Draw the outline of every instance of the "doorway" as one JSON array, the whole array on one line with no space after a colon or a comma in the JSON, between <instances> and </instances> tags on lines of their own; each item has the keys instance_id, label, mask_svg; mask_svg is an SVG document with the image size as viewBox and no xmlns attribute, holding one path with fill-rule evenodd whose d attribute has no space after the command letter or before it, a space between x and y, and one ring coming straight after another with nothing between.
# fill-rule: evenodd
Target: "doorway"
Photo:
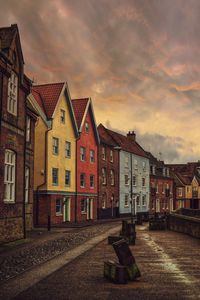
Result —
<instances>
[{"instance_id":1,"label":"doorway","mask_svg":"<svg viewBox=\"0 0 200 300\"><path fill-rule=\"evenodd\" d=\"M64 210L63 217L63 221L65 222L69 222L71 219L71 199L68 197L67 196L64 200L64 207L63 212Z\"/></svg>"}]
</instances>

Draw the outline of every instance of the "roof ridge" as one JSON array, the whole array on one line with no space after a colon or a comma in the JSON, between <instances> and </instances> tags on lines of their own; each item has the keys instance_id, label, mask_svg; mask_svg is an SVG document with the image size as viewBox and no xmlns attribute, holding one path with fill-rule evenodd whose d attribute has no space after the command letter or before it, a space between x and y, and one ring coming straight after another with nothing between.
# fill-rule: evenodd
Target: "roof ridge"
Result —
<instances>
[{"instance_id":1,"label":"roof ridge","mask_svg":"<svg viewBox=\"0 0 200 300\"><path fill-rule=\"evenodd\" d=\"M67 82L56 82L54 83L48 83L36 85L33 85L33 89L35 87L45 86L52 85L62 84L65 84Z\"/></svg>"}]
</instances>

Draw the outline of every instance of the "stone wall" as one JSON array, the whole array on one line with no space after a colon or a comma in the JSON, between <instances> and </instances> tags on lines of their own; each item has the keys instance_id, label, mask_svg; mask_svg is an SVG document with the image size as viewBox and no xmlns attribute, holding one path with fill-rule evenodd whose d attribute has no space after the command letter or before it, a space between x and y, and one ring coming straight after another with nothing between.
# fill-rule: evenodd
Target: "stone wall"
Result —
<instances>
[{"instance_id":1,"label":"stone wall","mask_svg":"<svg viewBox=\"0 0 200 300\"><path fill-rule=\"evenodd\" d=\"M21 217L17 218L10 218L0 219L0 244L8 242L13 241L24 238L24 233L23 218Z\"/></svg>"},{"instance_id":2,"label":"stone wall","mask_svg":"<svg viewBox=\"0 0 200 300\"><path fill-rule=\"evenodd\" d=\"M171 230L187 234L197 238L200 238L200 219L194 217L182 215L175 213L168 215L168 228Z\"/></svg>"}]
</instances>

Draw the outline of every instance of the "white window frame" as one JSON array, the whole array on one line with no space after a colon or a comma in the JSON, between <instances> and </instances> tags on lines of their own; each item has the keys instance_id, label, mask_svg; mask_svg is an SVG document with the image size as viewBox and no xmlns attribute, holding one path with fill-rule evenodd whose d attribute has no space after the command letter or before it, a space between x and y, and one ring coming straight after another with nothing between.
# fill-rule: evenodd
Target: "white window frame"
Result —
<instances>
[{"instance_id":1,"label":"white window frame","mask_svg":"<svg viewBox=\"0 0 200 300\"><path fill-rule=\"evenodd\" d=\"M14 151L7 149L5 151L4 171L4 202L14 203L15 201L15 193L16 179L15 175L16 171L16 155Z\"/></svg>"},{"instance_id":2,"label":"white window frame","mask_svg":"<svg viewBox=\"0 0 200 300\"><path fill-rule=\"evenodd\" d=\"M28 203L29 201L29 195L30 179L30 168L26 166L25 169L25 203Z\"/></svg>"},{"instance_id":3,"label":"white window frame","mask_svg":"<svg viewBox=\"0 0 200 300\"><path fill-rule=\"evenodd\" d=\"M89 123L87 122L85 122L85 131L88 135L89 131Z\"/></svg>"},{"instance_id":4,"label":"white window frame","mask_svg":"<svg viewBox=\"0 0 200 300\"><path fill-rule=\"evenodd\" d=\"M104 209L106 208L106 203L107 197L106 193L103 193L102 197L101 208Z\"/></svg>"},{"instance_id":5,"label":"white window frame","mask_svg":"<svg viewBox=\"0 0 200 300\"><path fill-rule=\"evenodd\" d=\"M54 186L58 186L59 182L59 169L57 168L52 168L52 185ZM55 179L54 174L55 170L57 172L56 176L57 174L57 182L54 182L54 177Z\"/></svg>"},{"instance_id":6,"label":"white window frame","mask_svg":"<svg viewBox=\"0 0 200 300\"><path fill-rule=\"evenodd\" d=\"M17 112L18 96L18 79L17 74L12 71L11 74L11 75L8 81L8 93L7 110L8 112L16 116L17 116Z\"/></svg>"},{"instance_id":7,"label":"white window frame","mask_svg":"<svg viewBox=\"0 0 200 300\"><path fill-rule=\"evenodd\" d=\"M105 185L106 185L107 181L106 174L106 169L104 168L102 168L102 184Z\"/></svg>"},{"instance_id":8,"label":"white window frame","mask_svg":"<svg viewBox=\"0 0 200 300\"><path fill-rule=\"evenodd\" d=\"M113 187L115 185L115 181L114 170L110 170L111 184Z\"/></svg>"},{"instance_id":9,"label":"white window frame","mask_svg":"<svg viewBox=\"0 0 200 300\"><path fill-rule=\"evenodd\" d=\"M94 163L95 161L95 151L91 149L90 152L90 163Z\"/></svg>"},{"instance_id":10,"label":"white window frame","mask_svg":"<svg viewBox=\"0 0 200 300\"><path fill-rule=\"evenodd\" d=\"M52 137L52 151L54 155L58 155L59 153L59 139L55 137Z\"/></svg>"},{"instance_id":11,"label":"white window frame","mask_svg":"<svg viewBox=\"0 0 200 300\"><path fill-rule=\"evenodd\" d=\"M86 161L86 148L82 146L80 148L80 160L82 161Z\"/></svg>"},{"instance_id":12,"label":"white window frame","mask_svg":"<svg viewBox=\"0 0 200 300\"><path fill-rule=\"evenodd\" d=\"M30 140L31 136L31 120L30 116L27 116L26 121L26 142L30 142L31 138Z\"/></svg>"},{"instance_id":13,"label":"white window frame","mask_svg":"<svg viewBox=\"0 0 200 300\"><path fill-rule=\"evenodd\" d=\"M124 207L129 207L129 194L125 194L124 199Z\"/></svg>"},{"instance_id":14,"label":"white window frame","mask_svg":"<svg viewBox=\"0 0 200 300\"><path fill-rule=\"evenodd\" d=\"M90 188L93 189L94 189L95 185L95 177L92 173L90 176Z\"/></svg>"},{"instance_id":15,"label":"white window frame","mask_svg":"<svg viewBox=\"0 0 200 300\"><path fill-rule=\"evenodd\" d=\"M70 187L71 183L71 171L69 170L65 170L65 185L66 187ZM67 176L68 178L69 183L67 185L66 180Z\"/></svg>"},{"instance_id":16,"label":"white window frame","mask_svg":"<svg viewBox=\"0 0 200 300\"><path fill-rule=\"evenodd\" d=\"M63 124L65 124L65 110L61 109L60 112L60 122Z\"/></svg>"},{"instance_id":17,"label":"white window frame","mask_svg":"<svg viewBox=\"0 0 200 300\"><path fill-rule=\"evenodd\" d=\"M183 195L183 188L182 187L178 187L178 197L182 197Z\"/></svg>"},{"instance_id":18,"label":"white window frame","mask_svg":"<svg viewBox=\"0 0 200 300\"><path fill-rule=\"evenodd\" d=\"M140 196L138 194L136 197L136 206L139 207L141 206L140 200Z\"/></svg>"},{"instance_id":19,"label":"white window frame","mask_svg":"<svg viewBox=\"0 0 200 300\"><path fill-rule=\"evenodd\" d=\"M113 154L113 150L110 150L110 162L113 162L114 160Z\"/></svg>"},{"instance_id":20,"label":"white window frame","mask_svg":"<svg viewBox=\"0 0 200 300\"><path fill-rule=\"evenodd\" d=\"M129 184L129 176L130 175L126 174L124 176L124 182L127 187Z\"/></svg>"},{"instance_id":21,"label":"white window frame","mask_svg":"<svg viewBox=\"0 0 200 300\"><path fill-rule=\"evenodd\" d=\"M146 195L142 195L142 206L144 207L148 206L147 205Z\"/></svg>"},{"instance_id":22,"label":"white window frame","mask_svg":"<svg viewBox=\"0 0 200 300\"><path fill-rule=\"evenodd\" d=\"M87 212L87 199L86 198L82 198L81 200L80 207L81 213L84 214Z\"/></svg>"},{"instance_id":23,"label":"white window frame","mask_svg":"<svg viewBox=\"0 0 200 300\"><path fill-rule=\"evenodd\" d=\"M71 142L67 141L65 141L65 157L67 158L71 158Z\"/></svg>"},{"instance_id":24,"label":"white window frame","mask_svg":"<svg viewBox=\"0 0 200 300\"><path fill-rule=\"evenodd\" d=\"M102 160L105 160L106 158L106 152L105 147L102 147Z\"/></svg>"},{"instance_id":25,"label":"white window frame","mask_svg":"<svg viewBox=\"0 0 200 300\"><path fill-rule=\"evenodd\" d=\"M85 173L81 173L80 176L80 186L81 188L85 188L86 182L86 174Z\"/></svg>"},{"instance_id":26,"label":"white window frame","mask_svg":"<svg viewBox=\"0 0 200 300\"><path fill-rule=\"evenodd\" d=\"M129 168L129 156L126 155L125 158L124 162L124 166L125 168Z\"/></svg>"},{"instance_id":27,"label":"white window frame","mask_svg":"<svg viewBox=\"0 0 200 300\"><path fill-rule=\"evenodd\" d=\"M56 212L56 216L61 216L62 214L62 199L56 199L56 207L55 208ZM59 207L59 211L57 211L57 207ZM59 200L59 204L57 206L57 204Z\"/></svg>"},{"instance_id":28,"label":"white window frame","mask_svg":"<svg viewBox=\"0 0 200 300\"><path fill-rule=\"evenodd\" d=\"M133 186L137 186L137 176L136 175L132 175L132 178Z\"/></svg>"}]
</instances>

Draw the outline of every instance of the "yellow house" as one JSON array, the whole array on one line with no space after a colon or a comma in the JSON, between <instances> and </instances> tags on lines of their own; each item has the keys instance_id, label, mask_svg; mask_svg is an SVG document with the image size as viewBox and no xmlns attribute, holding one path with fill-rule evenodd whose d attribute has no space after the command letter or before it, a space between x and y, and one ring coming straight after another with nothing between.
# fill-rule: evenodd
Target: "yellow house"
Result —
<instances>
[{"instance_id":1,"label":"yellow house","mask_svg":"<svg viewBox=\"0 0 200 300\"><path fill-rule=\"evenodd\" d=\"M52 224L55 224L67 221L74 221L76 182L76 140L78 137L78 130L73 110L67 83L63 83L47 84L34 86L32 90L32 96L36 100L38 112L40 116L35 128L35 155L34 180L35 184L34 188L35 194L35 222L38 226L47 224L49 217Z\"/></svg>"}]
</instances>

